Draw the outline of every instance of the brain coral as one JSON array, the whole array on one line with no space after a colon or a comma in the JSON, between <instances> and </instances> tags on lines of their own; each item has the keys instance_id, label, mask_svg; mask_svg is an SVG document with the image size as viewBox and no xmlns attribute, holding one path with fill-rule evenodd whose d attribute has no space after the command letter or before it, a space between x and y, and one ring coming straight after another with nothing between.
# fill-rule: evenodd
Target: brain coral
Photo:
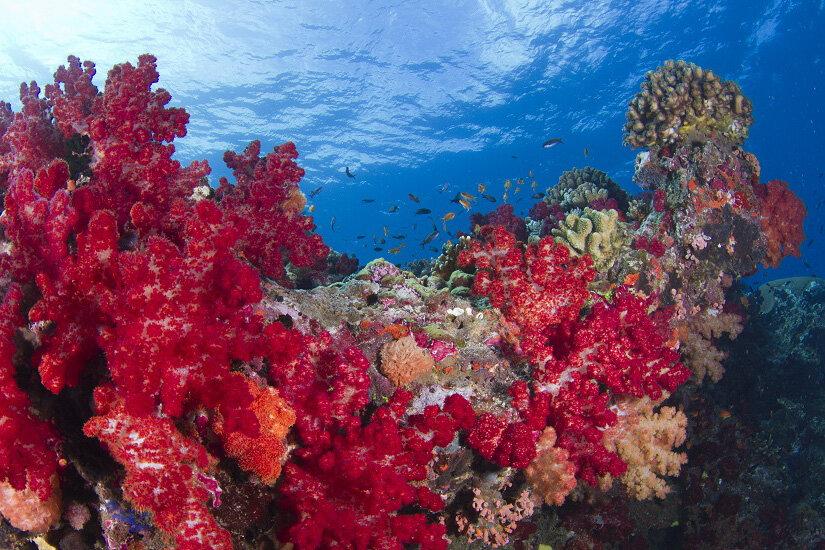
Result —
<instances>
[{"instance_id":1,"label":"brain coral","mask_svg":"<svg viewBox=\"0 0 825 550\"><path fill-rule=\"evenodd\" d=\"M730 81L723 81L710 70L705 70L692 63L669 60L656 70L647 73L640 92L630 101L626 118L624 143L634 148L660 146L682 140L696 139L713 131L720 132L738 145L747 137L749 127L753 122L751 101L742 94L737 83Z\"/></svg>"},{"instance_id":2,"label":"brain coral","mask_svg":"<svg viewBox=\"0 0 825 550\"><path fill-rule=\"evenodd\" d=\"M420 375L432 370L435 361L429 351L418 346L413 336L409 335L394 341L389 342L382 347L380 352L381 360L380 371L396 386L407 386Z\"/></svg>"}]
</instances>

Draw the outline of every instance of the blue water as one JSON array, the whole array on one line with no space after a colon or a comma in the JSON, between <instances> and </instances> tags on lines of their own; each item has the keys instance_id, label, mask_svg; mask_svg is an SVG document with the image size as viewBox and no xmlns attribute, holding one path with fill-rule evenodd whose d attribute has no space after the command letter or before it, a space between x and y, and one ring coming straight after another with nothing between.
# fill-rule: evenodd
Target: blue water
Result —
<instances>
[{"instance_id":1,"label":"blue water","mask_svg":"<svg viewBox=\"0 0 825 550\"><path fill-rule=\"evenodd\" d=\"M381 2L308 0L297 2L235 2L228 12L224 2L84 2L80 4L36 2L0 7L0 96L18 109L17 90L21 81L35 79L43 86L69 53L96 62L100 88L110 67L149 51L158 57L162 86L173 93L173 105L185 107L191 115L188 136L175 142L180 162L207 158L216 177L229 174L221 160L224 149L241 150L251 139L261 139L265 150L288 139L296 142L307 174L300 186L306 193L324 187L312 201L318 230L335 250L357 254L362 263L381 254L397 262L436 255L418 243L433 229L429 217L413 215L416 208L430 208L435 222L450 210L458 215L446 226L450 232L469 229L469 215L449 200L458 190L477 194L479 182L501 200L504 181L534 174L540 191L555 183L563 170L590 165L606 172L631 192L639 191L631 179L635 152L621 145L626 102L638 91L644 74L670 58L692 61L738 83L754 105L755 123L744 149L754 152L762 165L762 182L784 178L809 207L803 258L786 258L779 269L757 274L752 281L803 274L825 275L825 216L820 212L825 193L823 84L825 5L822 1L689 1ZM521 215L532 203L527 189L509 198ZM403 241L388 239L381 252L372 250L386 225L389 234L405 234ZM561 137L565 143L546 151L539 144L551 137ZM388 255L387 248L406 243L400 255ZM495 204L477 201L473 209L487 211ZM418 195L422 204L413 204L407 193ZM438 246L449 237L443 233L433 244ZM399 205L398 213L386 213L390 205ZM357 177L345 177L346 165Z\"/></svg>"}]
</instances>

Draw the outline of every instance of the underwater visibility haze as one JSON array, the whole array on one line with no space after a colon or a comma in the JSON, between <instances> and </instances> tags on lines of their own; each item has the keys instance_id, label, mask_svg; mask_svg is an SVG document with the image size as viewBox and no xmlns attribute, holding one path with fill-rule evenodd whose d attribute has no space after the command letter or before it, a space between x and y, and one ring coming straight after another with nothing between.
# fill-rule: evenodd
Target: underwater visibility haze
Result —
<instances>
[{"instance_id":1,"label":"underwater visibility haze","mask_svg":"<svg viewBox=\"0 0 825 550\"><path fill-rule=\"evenodd\" d=\"M825 548L825 228L823 1L601 1L331 2L294 2L48 2L0 3L0 527L1 548L487 548Z\"/></svg>"}]
</instances>

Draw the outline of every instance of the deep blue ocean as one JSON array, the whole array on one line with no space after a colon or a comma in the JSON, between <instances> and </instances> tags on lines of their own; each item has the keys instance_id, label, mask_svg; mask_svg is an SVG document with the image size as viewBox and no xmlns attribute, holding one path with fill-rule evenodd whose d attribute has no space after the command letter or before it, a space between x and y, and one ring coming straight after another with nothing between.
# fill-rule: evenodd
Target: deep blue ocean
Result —
<instances>
[{"instance_id":1,"label":"deep blue ocean","mask_svg":"<svg viewBox=\"0 0 825 550\"><path fill-rule=\"evenodd\" d=\"M433 248L469 227L469 214L451 200L460 190L477 195L480 182L500 202L476 201L472 211L489 211L501 203L504 182L534 175L539 192L556 183L563 170L591 166L602 170L633 194L640 189L631 181L636 152L621 144L626 102L639 90L644 74L671 58L690 61L738 83L753 103L755 122L744 148L759 157L763 181L785 179L808 207L802 258L786 258L778 270L760 271L751 282L796 275L825 275L825 239L822 203L825 198L825 67L825 2L819 0L645 1L510 1L418 2L313 0L282 2L208 2L0 2L0 97L18 110L17 91L21 81L37 80L43 86L70 53L97 63L99 88L112 64L135 60L146 51L159 57L160 85L172 92L174 106L184 106L192 116L187 137L174 141L181 164L206 157L213 169L212 184L228 172L221 159L225 149L240 151L253 139L261 139L264 152L285 141L295 141L306 175L300 186L307 195L320 188L310 202L319 232L333 249L357 255L362 264L381 255L397 263L437 255ZM508 196L517 213L524 216L534 201L526 184L521 193ZM435 224L441 232L431 245L420 246ZM548 138L562 138L564 143L547 150L540 146ZM441 217L450 211L457 215L442 231ZM405 244L397 255L388 250ZM420 207L432 213L415 215Z\"/></svg>"}]
</instances>

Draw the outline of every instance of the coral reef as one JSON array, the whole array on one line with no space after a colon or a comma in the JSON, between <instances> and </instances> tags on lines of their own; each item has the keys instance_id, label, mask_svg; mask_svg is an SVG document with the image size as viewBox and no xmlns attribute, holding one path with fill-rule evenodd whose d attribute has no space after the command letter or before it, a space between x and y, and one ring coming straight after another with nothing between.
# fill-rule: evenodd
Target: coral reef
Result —
<instances>
[{"instance_id":1,"label":"coral reef","mask_svg":"<svg viewBox=\"0 0 825 550\"><path fill-rule=\"evenodd\" d=\"M169 107L170 93L153 87L159 77L152 55L113 67L102 91L92 84L95 66L71 56L42 97L36 83L21 86L22 112L0 103L0 185L4 193L0 263L0 544L7 546L143 548L377 548L522 545L551 541L571 547L637 544L642 532L652 540L674 526L676 501L699 502L709 494L726 518L737 517L742 497L704 479L699 466L718 479L736 479L742 432L717 425L732 413L713 410L697 381L721 377L725 340L737 336L745 315L730 291L739 277L798 251L805 208L783 182L758 183L759 162L739 147L750 123L750 104L736 87L693 65L671 62L648 76L628 129L630 145L652 147L637 159L635 179L645 192L632 199L604 173L591 168L566 172L524 223L509 204L473 219L478 226L414 273L379 257L356 272L357 260L329 250L304 212L296 145L286 142L263 156L260 141L223 157L234 176L211 191L206 161L180 167L171 141L186 134L187 112ZM817 329L794 324L786 336L804 339L799 349L816 358ZM765 315L786 310L785 286L763 289ZM715 535L692 508L685 536ZM725 432L733 445L713 448L709 438ZM802 414L788 394L787 415ZM821 286L815 280L803 288L817 297ZM644 513L653 498L664 514ZM667 482L687 468L683 486Z\"/></svg>"}]
</instances>

